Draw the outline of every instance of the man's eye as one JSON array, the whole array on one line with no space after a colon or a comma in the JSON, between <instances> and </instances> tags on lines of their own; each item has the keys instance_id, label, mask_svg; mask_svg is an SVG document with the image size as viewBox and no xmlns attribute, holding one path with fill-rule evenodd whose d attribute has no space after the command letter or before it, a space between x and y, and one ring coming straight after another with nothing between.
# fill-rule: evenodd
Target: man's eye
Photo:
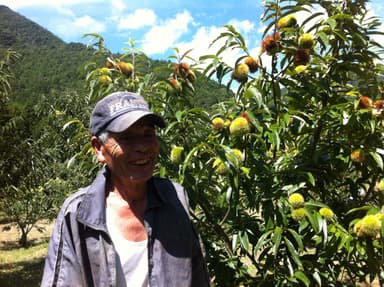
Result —
<instances>
[{"instance_id":1,"label":"man's eye","mask_svg":"<svg viewBox=\"0 0 384 287\"><path fill-rule=\"evenodd\" d=\"M155 137L156 137L156 134L151 132L152 133L145 134L144 136L148 138Z\"/></svg>"},{"instance_id":2,"label":"man's eye","mask_svg":"<svg viewBox=\"0 0 384 287\"><path fill-rule=\"evenodd\" d=\"M121 136L117 137L116 139L119 141L130 142L139 141L141 139L145 140L146 139L151 139L156 137L156 134L154 133L147 133L149 134L139 135Z\"/></svg>"}]
</instances>

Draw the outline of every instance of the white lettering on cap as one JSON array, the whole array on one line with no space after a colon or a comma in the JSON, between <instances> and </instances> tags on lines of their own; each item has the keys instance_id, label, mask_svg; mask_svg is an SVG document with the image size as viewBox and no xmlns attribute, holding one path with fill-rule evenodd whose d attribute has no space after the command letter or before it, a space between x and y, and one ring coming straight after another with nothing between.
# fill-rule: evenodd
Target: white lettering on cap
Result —
<instances>
[{"instance_id":1,"label":"white lettering on cap","mask_svg":"<svg viewBox=\"0 0 384 287\"><path fill-rule=\"evenodd\" d=\"M142 100L133 98L128 98L130 99L120 99L119 101L111 103L108 105L110 116L113 116L123 110L133 110L138 109L142 110L143 109L148 110L148 105L144 102Z\"/></svg>"}]
</instances>

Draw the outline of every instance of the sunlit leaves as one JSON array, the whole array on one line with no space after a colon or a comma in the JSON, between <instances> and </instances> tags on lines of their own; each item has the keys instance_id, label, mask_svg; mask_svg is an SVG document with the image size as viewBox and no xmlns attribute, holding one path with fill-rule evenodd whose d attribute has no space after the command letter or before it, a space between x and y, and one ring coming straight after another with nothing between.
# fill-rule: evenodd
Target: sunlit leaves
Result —
<instances>
[{"instance_id":1,"label":"sunlit leaves","mask_svg":"<svg viewBox=\"0 0 384 287\"><path fill-rule=\"evenodd\" d=\"M11 89L11 86L10 81L14 76L11 70L12 64L17 61L20 60L21 55L15 51L10 49L7 50L2 52L0 56L0 104L3 106L8 102L8 96ZM2 108L0 111L4 111L4 108Z\"/></svg>"},{"instance_id":2,"label":"sunlit leaves","mask_svg":"<svg viewBox=\"0 0 384 287\"><path fill-rule=\"evenodd\" d=\"M225 160L224 153L209 146L241 147L245 152L246 175L232 171L223 176L211 177L211 181L218 180L229 209L220 211L226 214L223 228L236 235L232 243L232 250L243 252L258 269L257 278L269 278L276 287L286 281L295 286L305 286L337 284L341 271L355 278L355 264L365 256L364 250L368 245L359 242L348 226L352 217L347 211L368 201L373 205L383 204L383 199L373 190L378 178L382 176L383 154L376 150L383 142L383 125L380 113L373 114L370 103L366 108L361 108L357 103L363 94L370 99L380 99L383 74L382 64L373 62L381 58L380 47L372 36L377 34L377 18L368 18L364 3L320 1L264 1L264 13L261 20L265 23L259 71L255 78L250 78L234 87L234 81L228 81L228 87L237 92L233 100L215 107L215 115L232 120L245 111L250 115L251 131L245 136L234 141L224 129L208 139L205 149ZM222 62L221 55L235 49L244 53L238 57L236 63L241 63L248 51L241 36L229 25L213 42L222 44L215 55L208 55L200 58L206 65L207 76L216 76L221 82L233 69ZM299 190L305 196L305 204L298 210L287 203L287 196ZM259 220L262 224L253 227L252 232L243 232L246 228L236 216L246 220L248 212L256 211L248 220ZM297 24L277 25L278 20L291 15L300 15ZM365 160L357 162L350 159L351 152L356 149L365 150ZM302 39L306 39L305 51L300 50L304 44ZM371 250L378 247L376 240Z\"/></svg>"}]
</instances>

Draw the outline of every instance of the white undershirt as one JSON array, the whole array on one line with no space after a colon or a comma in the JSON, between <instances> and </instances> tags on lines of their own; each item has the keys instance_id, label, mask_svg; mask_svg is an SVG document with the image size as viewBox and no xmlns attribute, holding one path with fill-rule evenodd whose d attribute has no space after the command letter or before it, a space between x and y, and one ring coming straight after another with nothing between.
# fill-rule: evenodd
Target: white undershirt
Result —
<instances>
[{"instance_id":1,"label":"white undershirt","mask_svg":"<svg viewBox=\"0 0 384 287\"><path fill-rule=\"evenodd\" d=\"M117 253L116 261L117 285L119 287L149 287L148 276L148 262L147 239L139 242L135 242L125 239L114 223L115 223L114 215L110 208L106 208L106 221L108 230Z\"/></svg>"}]
</instances>

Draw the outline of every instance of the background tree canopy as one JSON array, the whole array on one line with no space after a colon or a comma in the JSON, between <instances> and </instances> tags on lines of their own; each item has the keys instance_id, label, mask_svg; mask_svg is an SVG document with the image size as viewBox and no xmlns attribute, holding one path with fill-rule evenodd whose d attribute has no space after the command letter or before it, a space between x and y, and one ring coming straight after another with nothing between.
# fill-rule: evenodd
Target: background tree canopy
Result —
<instances>
[{"instance_id":1,"label":"background tree canopy","mask_svg":"<svg viewBox=\"0 0 384 287\"><path fill-rule=\"evenodd\" d=\"M25 173L39 177L33 181L6 182L6 186L15 190L41 190L52 200L52 191L62 190L67 193L90 181L99 167L90 153L88 126L89 114L96 101L112 91L124 89L141 93L167 121L167 128L159 131L162 146L157 174L175 179L185 186L191 199L193 218L203 237L213 281L216 286L355 286L356 282L378 280L384 286L384 195L383 156L384 114L382 45L376 41L381 20L369 16L365 1L265 1L263 19L266 25L260 55L251 55L241 34L229 25L215 41L225 38L225 45L214 55L206 55L193 62L188 56L188 51L175 50L175 56L164 62L152 62L131 42L126 54L112 56L100 34L87 35L94 47L80 70L84 84L81 92L50 92L29 114L22 110L23 119L36 123L19 138L37 148L18 155L24 162L35 163ZM227 65L220 56L227 50L237 50L243 53L234 66ZM307 18L299 22L296 15L303 11L321 11L307 14ZM227 90L207 79L211 77L227 84ZM200 101L203 94L210 94L211 102ZM14 176L9 165L5 178ZM57 208L58 198L46 210ZM212 88L203 93L202 84ZM15 114L3 120L9 123Z\"/></svg>"}]
</instances>

